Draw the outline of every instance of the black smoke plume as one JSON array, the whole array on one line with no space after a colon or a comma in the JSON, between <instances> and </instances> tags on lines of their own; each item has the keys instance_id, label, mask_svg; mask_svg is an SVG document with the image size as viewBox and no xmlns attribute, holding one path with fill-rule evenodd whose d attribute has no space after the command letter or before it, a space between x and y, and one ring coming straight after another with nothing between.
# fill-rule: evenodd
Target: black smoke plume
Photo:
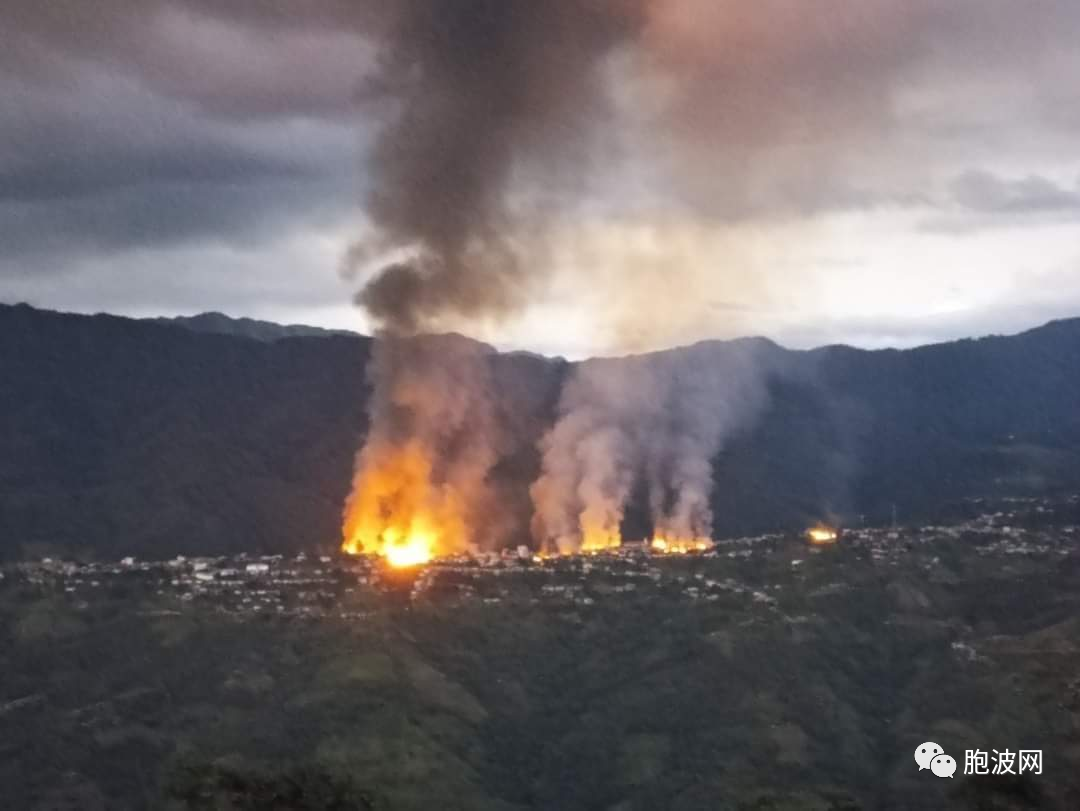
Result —
<instances>
[{"instance_id":1,"label":"black smoke plume","mask_svg":"<svg viewBox=\"0 0 1080 811\"><path fill-rule=\"evenodd\" d=\"M384 117L370 160L370 189L366 210L374 230L373 239L353 248L347 261L352 268L382 260L382 266L355 297L380 326L403 334L437 326L444 315L466 319L504 314L521 304L527 277L511 233L523 210L537 204L538 190L572 176L573 156L588 148L590 125L606 105L602 77L605 60L642 23L642 3L595 0L407 0L393 4L396 12L379 44L376 66L365 96ZM527 175L531 198L514 200L515 179Z\"/></svg>"}]
</instances>

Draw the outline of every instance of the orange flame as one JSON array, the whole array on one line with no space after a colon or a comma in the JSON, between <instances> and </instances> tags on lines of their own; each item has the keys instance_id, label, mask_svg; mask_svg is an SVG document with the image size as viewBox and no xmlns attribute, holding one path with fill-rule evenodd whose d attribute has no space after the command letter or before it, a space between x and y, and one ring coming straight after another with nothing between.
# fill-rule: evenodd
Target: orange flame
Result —
<instances>
[{"instance_id":1,"label":"orange flame","mask_svg":"<svg viewBox=\"0 0 1080 811\"><path fill-rule=\"evenodd\" d=\"M394 567L408 567L426 564L434 557L434 540L433 536L419 532L415 532L403 538L398 538L394 527L383 533L384 540L383 553L387 562Z\"/></svg>"},{"instance_id":2,"label":"orange flame","mask_svg":"<svg viewBox=\"0 0 1080 811\"><path fill-rule=\"evenodd\" d=\"M583 553L595 553L616 548L621 546L622 540L619 529L621 514L605 508L589 507L583 511L579 517L579 521L581 544L575 551Z\"/></svg>"},{"instance_id":3,"label":"orange flame","mask_svg":"<svg viewBox=\"0 0 1080 811\"><path fill-rule=\"evenodd\" d=\"M650 546L652 551L662 554L686 554L692 552L708 551L714 545L711 539L705 538L669 538L662 536L658 536L651 539Z\"/></svg>"},{"instance_id":4,"label":"orange flame","mask_svg":"<svg viewBox=\"0 0 1080 811\"><path fill-rule=\"evenodd\" d=\"M579 551L583 553L595 553L620 547L621 545L621 538L619 534L615 533L596 530L590 530L583 533L582 543Z\"/></svg>"},{"instance_id":5,"label":"orange flame","mask_svg":"<svg viewBox=\"0 0 1080 811\"><path fill-rule=\"evenodd\" d=\"M343 550L350 554L373 554L381 556L392 566L403 567L423 565L435 557L465 550L468 545L462 502L450 488L433 485L431 477L432 467L430 455L419 443L411 442L400 448L378 454L372 453L363 460L346 508L343 531Z\"/></svg>"},{"instance_id":6,"label":"orange flame","mask_svg":"<svg viewBox=\"0 0 1080 811\"><path fill-rule=\"evenodd\" d=\"M838 535L835 529L820 524L807 530L806 535L811 544L816 545L826 545L835 543L838 539Z\"/></svg>"}]
</instances>

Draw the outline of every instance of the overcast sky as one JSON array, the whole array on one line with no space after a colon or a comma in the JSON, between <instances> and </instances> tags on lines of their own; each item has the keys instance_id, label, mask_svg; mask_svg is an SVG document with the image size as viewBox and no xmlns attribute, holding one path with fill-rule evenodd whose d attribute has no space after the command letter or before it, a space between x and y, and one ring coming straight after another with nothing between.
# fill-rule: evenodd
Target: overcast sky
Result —
<instances>
[{"instance_id":1,"label":"overcast sky","mask_svg":"<svg viewBox=\"0 0 1080 811\"><path fill-rule=\"evenodd\" d=\"M1080 315L1080 32L1080 4L1069 0L765 0L654 0L635 46L607 54L603 77L611 109L591 123L593 158L566 157L568 176L537 227L519 236L530 262L543 265L521 310L456 326L503 346L576 356L663 346L702 338L762 334L798 348L839 341L874 348L1025 329L1053 318ZM370 228L365 209L381 113L363 92L375 60L378 19L345 0L216 3L209 0L8 0L0 33L0 300L67 310L147 315L208 311L369 331L370 325L351 299L363 280L341 276L342 257ZM544 196L523 170L515 199Z\"/></svg>"}]
</instances>

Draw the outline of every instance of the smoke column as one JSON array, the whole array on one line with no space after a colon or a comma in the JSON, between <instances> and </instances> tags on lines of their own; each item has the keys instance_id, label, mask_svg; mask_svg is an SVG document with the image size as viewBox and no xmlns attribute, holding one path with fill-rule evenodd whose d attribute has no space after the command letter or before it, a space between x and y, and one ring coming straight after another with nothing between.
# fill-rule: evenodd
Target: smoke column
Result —
<instances>
[{"instance_id":1,"label":"smoke column","mask_svg":"<svg viewBox=\"0 0 1080 811\"><path fill-rule=\"evenodd\" d=\"M467 552L492 541L484 535L485 477L499 455L500 430L492 409L488 359L493 351L485 345L457 336L421 336L410 338L388 335L377 340L369 369L373 387L368 438L358 456L352 491L345 508L344 539L349 551L381 551L389 540L419 535L431 538L432 551L441 554Z\"/></svg>"},{"instance_id":2,"label":"smoke column","mask_svg":"<svg viewBox=\"0 0 1080 811\"><path fill-rule=\"evenodd\" d=\"M543 271L540 263L523 268L512 234L530 200L515 206L511 189L526 185L537 198L541 189L573 176L587 149L591 125L609 107L601 74L606 58L642 23L642 3L623 0L399 0L380 45L376 71L366 85L366 97L384 116L369 165L371 189L366 208L375 237L353 249L347 261L355 270L383 256L402 256L382 264L356 297L359 304L390 330L410 332L436 327L450 319L488 318L511 312L521 304L530 275Z\"/></svg>"},{"instance_id":3,"label":"smoke column","mask_svg":"<svg viewBox=\"0 0 1080 811\"><path fill-rule=\"evenodd\" d=\"M503 451L487 350L455 336L411 337L462 321L503 316L521 305L527 281L512 234L522 213L509 203L514 177L539 175L546 163L566 164L603 101L598 72L605 57L632 28L637 3L571 0L399 0L380 29L376 67L365 88L366 101L381 112L383 123L373 149L366 212L374 232L371 239L350 249L346 269L357 274L373 263L377 267L355 298L380 328L369 371L373 389L369 437L360 453L344 520L345 547L353 551L381 551L388 544L415 537L440 554L496 543L497 524L484 519L493 491L486 479Z\"/></svg>"},{"instance_id":4,"label":"smoke column","mask_svg":"<svg viewBox=\"0 0 1080 811\"><path fill-rule=\"evenodd\" d=\"M611 168L648 167L644 194L620 200L622 174L606 190L608 224L634 209L678 217L702 230L757 213L793 214L857 198L842 180L864 155L868 135L887 129L894 87L949 17L947 5L920 0L909 3L769 0L754 4L703 0L399 0L356 4L376 58L361 93L376 135L365 175L367 236L348 252L345 269L363 280L356 299L380 332L369 374L374 388L368 445L361 452L346 518L346 544L377 545L387 537L438 524L445 537L478 537L478 506L490 498L489 475L503 451L487 352L453 345L443 365L441 342L411 338L515 315L552 270L545 224L552 215L563 225L589 210L591 183ZM657 530L690 537L708 534L712 458L726 436L747 418L755 398L744 370L687 368L655 357L646 363L581 365L563 394L557 424L542 441L543 473L532 489L535 536L557 548L610 543L635 480L646 481ZM662 288L672 299L668 323L701 298L691 285L670 285ZM638 300L631 276L622 291L632 312ZM585 279L592 270L587 262L571 263L571 272ZM680 262L659 263L677 279Z\"/></svg>"},{"instance_id":5,"label":"smoke column","mask_svg":"<svg viewBox=\"0 0 1080 811\"><path fill-rule=\"evenodd\" d=\"M534 505L533 534L538 545L546 551L565 553L618 546L623 512L641 459L640 428L655 421L655 388L648 358L592 359L577 366L564 386L558 408L558 417L552 429L541 439L542 474L530 489Z\"/></svg>"},{"instance_id":6,"label":"smoke column","mask_svg":"<svg viewBox=\"0 0 1080 811\"><path fill-rule=\"evenodd\" d=\"M592 360L578 365L564 389L556 423L540 443L543 473L531 489L535 510L533 533L538 545L551 551L569 552L617 545L625 505L636 480L645 481L655 536L682 541L709 539L712 529L712 464L724 441L736 431L746 428L765 400L766 343L747 341L723 344L708 342L679 350L621 359Z\"/></svg>"},{"instance_id":7,"label":"smoke column","mask_svg":"<svg viewBox=\"0 0 1080 811\"><path fill-rule=\"evenodd\" d=\"M655 357L660 368L655 375L666 394L662 411L654 423L641 432L644 473L647 484L655 537L686 541L711 538L713 517L709 502L713 487L712 471L714 459L726 440L736 431L745 429L760 411L765 399L765 378L769 365L763 349L768 345L745 341L728 344L702 343Z\"/></svg>"}]
</instances>

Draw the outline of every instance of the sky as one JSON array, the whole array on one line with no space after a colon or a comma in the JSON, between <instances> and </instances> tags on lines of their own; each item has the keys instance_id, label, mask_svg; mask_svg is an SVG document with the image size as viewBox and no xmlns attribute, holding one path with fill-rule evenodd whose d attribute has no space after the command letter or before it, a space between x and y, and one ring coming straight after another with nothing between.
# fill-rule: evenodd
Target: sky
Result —
<instances>
[{"instance_id":1,"label":"sky","mask_svg":"<svg viewBox=\"0 0 1080 811\"><path fill-rule=\"evenodd\" d=\"M470 159L497 166L480 196L441 195L387 150L410 138L408 106L443 79L412 77L431 65L405 47L385 9L479 9L485 0L253 2L215 3L208 0L8 0L0 36L0 300L73 311L149 316L221 311L233 315L371 331L378 319L353 300L391 255L431 236L423 225L387 230L387 183L415 183L412 197L446 207L463 198L484 206L483 216L463 224L473 242L495 227L518 267L508 304L440 311L425 326L457 329L499 345L573 357L650 349L710 338L765 335L793 348L841 342L867 347L907 346L959 337L1020 331L1054 318L1080 315L1080 7L1071 0L761 0L605 0L627 18L593 38L551 22L579 24L587 0L548 0L569 12L530 18L531 61L553 60L520 85L453 85L452 102L473 104ZM508 55L481 40L447 38L451 46L486 54L486 61L460 60L497 74ZM522 94L525 102L488 114L484 94ZM388 54L409 70L388 71Z\"/></svg>"}]
</instances>

